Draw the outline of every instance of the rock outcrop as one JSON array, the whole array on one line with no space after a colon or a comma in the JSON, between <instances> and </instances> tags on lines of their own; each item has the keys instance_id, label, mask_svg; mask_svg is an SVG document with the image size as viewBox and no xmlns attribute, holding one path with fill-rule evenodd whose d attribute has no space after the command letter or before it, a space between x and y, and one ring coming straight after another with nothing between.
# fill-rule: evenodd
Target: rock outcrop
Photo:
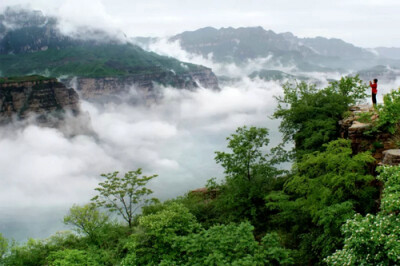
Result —
<instances>
[{"instance_id":1,"label":"rock outcrop","mask_svg":"<svg viewBox=\"0 0 400 266\"><path fill-rule=\"evenodd\" d=\"M80 112L78 95L74 89L69 89L55 79L37 76L31 77L12 79L0 78L0 124L4 124L10 122L14 119L21 120L33 116L38 123L45 124L51 123L56 120L62 120L66 111L70 111L76 117Z\"/></svg>"},{"instance_id":2,"label":"rock outcrop","mask_svg":"<svg viewBox=\"0 0 400 266\"><path fill-rule=\"evenodd\" d=\"M382 164L387 165L399 165L400 163L400 149L391 149L389 150L385 150L383 153L384 158L383 156Z\"/></svg>"},{"instance_id":3,"label":"rock outcrop","mask_svg":"<svg viewBox=\"0 0 400 266\"><path fill-rule=\"evenodd\" d=\"M371 151L372 155L376 160L376 164L380 164L394 160L389 159L391 152L386 160L384 158L386 153L387 157L387 150L396 149L398 146L393 135L387 132L368 132L372 128L372 124L378 117L371 106L362 105L360 106L355 106L350 109L351 115L345 119L339 122L341 129L341 137L350 139L351 141L352 149L354 154L367 151ZM360 113L370 112L371 116L369 122L362 122L358 121L360 118Z\"/></svg>"},{"instance_id":4,"label":"rock outcrop","mask_svg":"<svg viewBox=\"0 0 400 266\"><path fill-rule=\"evenodd\" d=\"M158 92L154 89L156 84L167 86L171 86L182 89L189 89L191 90L200 87L210 88L215 90L219 89L217 77L215 75L209 68L203 68L198 70L177 74L171 71L168 72L155 70L148 74L139 74L122 77L110 77L92 78L80 77L76 78L75 86L80 93L81 97L86 100L102 101L106 101L113 98L117 98L122 94L128 92L131 86L134 86L141 91L142 94L145 99L152 99L157 98ZM71 84L72 79L62 81L67 84Z\"/></svg>"}]
</instances>

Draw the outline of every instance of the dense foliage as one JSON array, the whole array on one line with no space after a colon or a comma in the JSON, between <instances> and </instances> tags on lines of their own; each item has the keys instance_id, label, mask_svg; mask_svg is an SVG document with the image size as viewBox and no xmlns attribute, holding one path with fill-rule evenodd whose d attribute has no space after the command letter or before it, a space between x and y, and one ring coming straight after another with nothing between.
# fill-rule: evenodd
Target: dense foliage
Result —
<instances>
[{"instance_id":1,"label":"dense foliage","mask_svg":"<svg viewBox=\"0 0 400 266\"><path fill-rule=\"evenodd\" d=\"M0 265L11 265L293 265L392 265L399 264L400 252L399 210L400 187L400 167L383 167L377 179L371 175L375 161L369 152L354 154L349 140L338 138L338 122L347 107L363 96L364 86L356 76L333 82L329 87L319 90L314 86L301 83L294 87L286 86L275 116L282 119L281 129L286 140L294 140L296 159L290 171L280 170L281 162L288 162L288 157L280 146L269 150L268 129L242 126L228 137L226 150L216 152L215 161L225 169L223 178L209 180L206 187L164 202L150 199L151 191L146 186L156 176L143 176L141 169L128 172L121 176L116 172L103 175L103 180L96 189L98 194L88 205L73 205L63 220L74 232L61 232L43 240L30 239L24 245L7 240L0 233ZM397 126L400 116L397 108L398 92L391 92L378 110L382 114L380 130L390 130L391 126ZM116 221L111 218L114 212L122 219ZM384 184L383 193L379 185Z\"/></svg>"},{"instance_id":2,"label":"dense foliage","mask_svg":"<svg viewBox=\"0 0 400 266\"><path fill-rule=\"evenodd\" d=\"M1 233L0 234L0 262L1 260L6 253L8 248L8 240L6 238L5 239Z\"/></svg>"},{"instance_id":3,"label":"dense foliage","mask_svg":"<svg viewBox=\"0 0 400 266\"><path fill-rule=\"evenodd\" d=\"M129 255L122 261L122 265L240 265L291 264L290 252L280 246L277 235L273 234L268 234L262 239L261 244L256 241L253 234L253 227L248 223L221 225L216 225L206 230L197 222L195 217L181 204L172 203L166 206L162 211L139 218L138 233L131 236L131 240L127 244Z\"/></svg>"},{"instance_id":4,"label":"dense foliage","mask_svg":"<svg viewBox=\"0 0 400 266\"><path fill-rule=\"evenodd\" d=\"M282 191L271 192L266 198L268 208L277 212L273 217L273 223L285 233L288 244L300 252L297 256L311 261L325 257L341 246L342 242L340 231L340 226L358 210L363 213L374 210L377 189L369 185L374 176L368 175L367 166L374 160L369 153L361 153L353 156L349 141L341 139L323 145L324 151L304 155L294 166L292 175L285 184Z\"/></svg>"},{"instance_id":5,"label":"dense foliage","mask_svg":"<svg viewBox=\"0 0 400 266\"><path fill-rule=\"evenodd\" d=\"M225 181L218 187L219 195L214 202L219 213L221 222L240 222L246 219L250 221L256 226L265 226L265 220L268 219L268 211L265 206L265 202L264 198L265 194L272 190L281 183L279 177L282 172L276 168L277 162L273 156L265 152L269 142L267 129L263 128L249 127L237 128L236 133L227 138L228 142L227 146L230 152L216 152L215 160L225 169ZM262 221L260 225L259 221Z\"/></svg>"},{"instance_id":6,"label":"dense foliage","mask_svg":"<svg viewBox=\"0 0 400 266\"><path fill-rule=\"evenodd\" d=\"M21 53L0 54L0 68L4 76L16 76L27 75L34 72L48 76L58 76L98 77L117 76L123 76L154 73L168 75L168 73L173 74L171 70L177 73L181 73L201 68L199 66L187 63L183 63L175 59L147 52L137 46L129 44L105 44L100 43L96 45L86 44L64 47L59 49L55 48L50 48L45 51L39 51L32 53Z\"/></svg>"},{"instance_id":7,"label":"dense foliage","mask_svg":"<svg viewBox=\"0 0 400 266\"><path fill-rule=\"evenodd\" d=\"M338 122L342 117L343 113L348 110L349 106L357 101L366 97L366 85L357 77L344 77L339 81L332 82L329 86L323 89L319 89L314 85L303 82L293 85L288 83L284 87L284 96L276 97L278 104L277 109L274 114L274 118L278 118L282 119L280 129L283 134L283 142L294 141L297 158L301 157L305 153L321 150L323 144L336 139L339 137L339 126Z\"/></svg>"},{"instance_id":8,"label":"dense foliage","mask_svg":"<svg viewBox=\"0 0 400 266\"><path fill-rule=\"evenodd\" d=\"M379 118L375 126L377 130L388 132L394 134L398 129L400 118L400 90L395 91L395 90L383 96L383 105L378 105L378 116Z\"/></svg>"},{"instance_id":9,"label":"dense foliage","mask_svg":"<svg viewBox=\"0 0 400 266\"><path fill-rule=\"evenodd\" d=\"M400 261L400 219L399 215L400 207L400 166L395 167L384 167L380 169L380 174L377 178L383 182L385 187L382 196L380 210L377 215L368 214L364 216L357 214L343 225L342 230L345 236L343 249L337 251L325 260L330 265L398 265Z\"/></svg>"}]
</instances>

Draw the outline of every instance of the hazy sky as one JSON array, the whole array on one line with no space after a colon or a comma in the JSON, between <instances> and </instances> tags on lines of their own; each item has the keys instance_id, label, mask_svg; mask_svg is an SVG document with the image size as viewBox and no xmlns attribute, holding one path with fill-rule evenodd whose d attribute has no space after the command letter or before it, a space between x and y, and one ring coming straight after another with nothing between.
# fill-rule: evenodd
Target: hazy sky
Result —
<instances>
[{"instance_id":1,"label":"hazy sky","mask_svg":"<svg viewBox=\"0 0 400 266\"><path fill-rule=\"evenodd\" d=\"M61 17L65 26L73 29L77 25L93 25L111 30L121 29L130 36L163 36L207 26L220 27L262 26L266 29L270 29L276 32L284 32L289 31L301 37L310 37L319 36L340 38L353 44L365 47L388 46L400 47L400 32L397 28L400 24L400 0L340 0L332 1L310 0L208 0L197 1L171 0L53 0L0 0L0 10L9 5L20 5L42 10L48 14L55 14Z\"/></svg>"}]
</instances>

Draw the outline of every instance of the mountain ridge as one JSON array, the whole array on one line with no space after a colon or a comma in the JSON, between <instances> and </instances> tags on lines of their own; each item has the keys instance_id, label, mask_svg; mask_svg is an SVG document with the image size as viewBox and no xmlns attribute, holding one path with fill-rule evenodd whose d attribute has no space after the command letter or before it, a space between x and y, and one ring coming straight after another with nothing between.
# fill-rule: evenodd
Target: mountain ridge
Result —
<instances>
[{"instance_id":1,"label":"mountain ridge","mask_svg":"<svg viewBox=\"0 0 400 266\"><path fill-rule=\"evenodd\" d=\"M133 44L119 40L110 40L105 32L95 31L96 38L79 39L64 35L57 27L57 19L53 17L48 17L37 11L7 9L0 17L0 74L4 76L22 76L32 74L39 74L47 76L89 78L107 78L114 77L124 79L128 77L134 77L141 75L141 79L148 78L148 84L158 83L165 86L176 86L180 88L191 89L212 84L212 89L218 89L218 81L210 69L202 66L183 62L176 59L149 52ZM204 72L204 76L199 78L201 72ZM204 82L206 76L210 81ZM140 81L135 84L140 87Z\"/></svg>"}]
</instances>

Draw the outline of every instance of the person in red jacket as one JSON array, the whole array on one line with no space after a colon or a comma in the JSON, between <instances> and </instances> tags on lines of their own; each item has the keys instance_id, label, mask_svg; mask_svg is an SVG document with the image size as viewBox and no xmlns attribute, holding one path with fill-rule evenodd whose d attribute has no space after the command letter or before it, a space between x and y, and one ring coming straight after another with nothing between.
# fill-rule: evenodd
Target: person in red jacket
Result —
<instances>
[{"instance_id":1,"label":"person in red jacket","mask_svg":"<svg viewBox=\"0 0 400 266\"><path fill-rule=\"evenodd\" d=\"M373 82L374 82L373 84L370 80L370 86L372 90L372 101L373 105L377 106L376 105L376 101L377 87L378 79L374 79Z\"/></svg>"}]
</instances>

